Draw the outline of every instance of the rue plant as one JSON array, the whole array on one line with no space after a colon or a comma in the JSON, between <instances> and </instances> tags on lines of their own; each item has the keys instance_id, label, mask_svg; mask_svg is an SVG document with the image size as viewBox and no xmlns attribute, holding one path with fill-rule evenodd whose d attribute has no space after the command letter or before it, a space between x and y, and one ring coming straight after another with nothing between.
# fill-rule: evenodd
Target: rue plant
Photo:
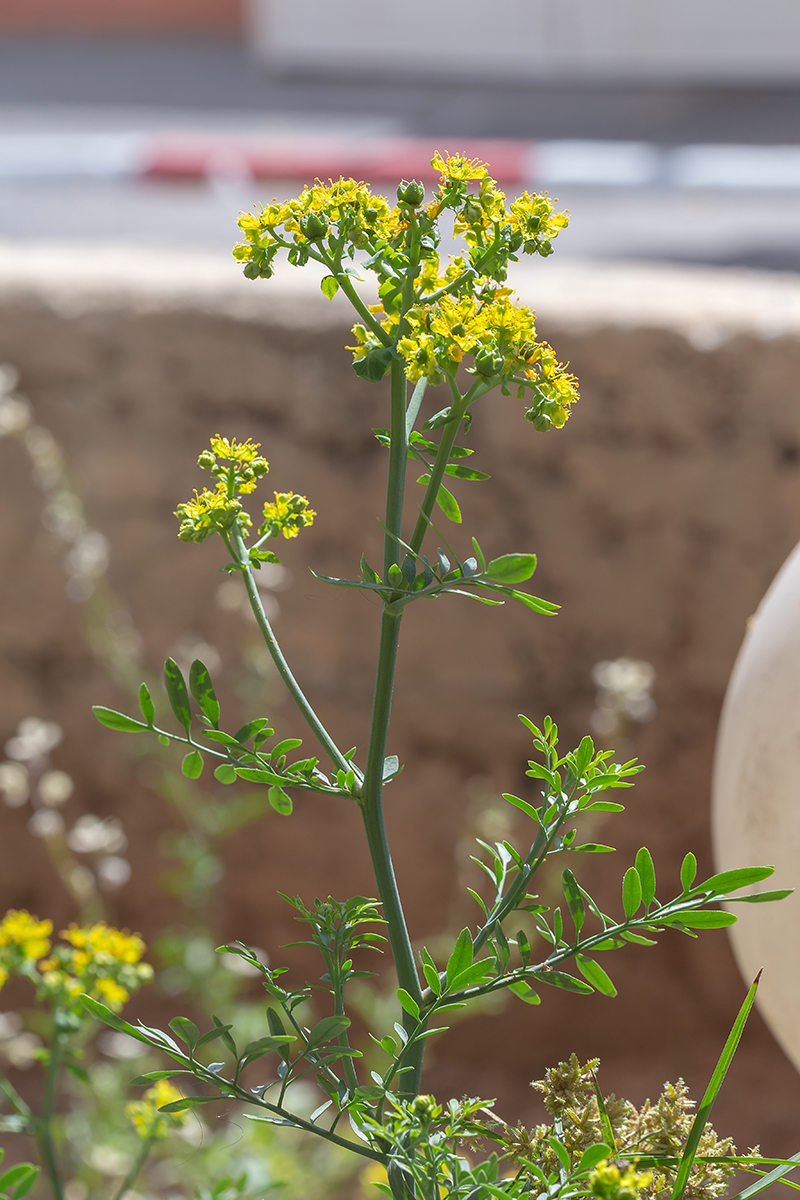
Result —
<instances>
[{"instance_id":1,"label":"rue plant","mask_svg":"<svg viewBox=\"0 0 800 1200\"><path fill-rule=\"evenodd\" d=\"M638 1194L715 1197L736 1164L760 1175L739 1197L744 1200L792 1168L793 1161L736 1155L709 1130L708 1117L756 994L751 987L695 1118L680 1083L644 1113L603 1098L590 1067L564 1063L543 1082L553 1123L535 1130L511 1126L481 1099L441 1102L423 1092L423 1059L428 1040L447 1027L441 1019L486 995L505 991L535 1006L541 988L615 995L606 960L629 943L650 946L667 929L689 935L730 925L736 918L721 904L779 899L786 892L751 893L773 870L754 866L696 879L696 858L687 853L674 891L658 893L653 858L643 847L622 875L620 910L605 914L579 880L576 860L611 847L579 840L575 825L583 813L617 813L624 807L609 795L629 787L640 766L595 748L589 736L564 753L553 720L520 718L532 741L529 794L504 798L528 820L525 842L481 842L477 861L487 877L484 888L471 891L477 914L443 957L410 941L384 822L383 793L402 768L386 751L400 627L408 605L434 599L449 605L470 598L496 607L512 600L549 619L558 607L526 590L537 564L529 548L493 557L473 538L468 550L451 548L433 518L462 523L452 486L489 478L469 464L473 450L456 439L467 436L476 404L517 401L534 437L562 427L578 397L576 380L536 333L534 312L517 302L506 282L509 265L523 255L547 257L567 220L546 195L523 195L509 204L482 163L436 155L439 184L429 199L418 181L400 183L395 206L352 179L307 187L298 198L241 216L244 239L233 251L249 279L269 279L280 255L299 268L312 261L325 269L320 288L329 299L341 291L355 311L353 366L364 381L390 383L376 390L376 438L388 451L383 561L336 578L316 576L332 586L371 592L381 611L372 714L363 756L336 745L281 651L259 596L255 572L275 560L275 539L296 537L316 516L305 496L278 492L253 515L247 505L269 466L256 443L217 435L197 460L212 482L178 507L179 537L192 543L220 536L228 554L227 569L241 577L266 646L316 745L309 755L296 735L277 742L266 715L228 732L207 668L195 660L187 681L172 658L164 666L166 694L179 731L156 722L156 705L146 685L140 691L141 720L98 706L97 719L110 729L147 734L185 746L184 775L197 779L209 763L218 782L267 784L272 808L288 816L299 792L358 807L373 867L376 896L311 901L287 897L324 968L317 994L327 995L327 1012L306 1025L311 984L296 985L241 943L220 947L261 973L268 1000L262 1035L241 1045L235 1028L216 1017L205 1031L181 1015L170 1021L170 1032L126 1022L90 990L81 999L86 1011L166 1055L174 1064L135 1081L149 1088L179 1077L184 1095L158 1106L163 1116L237 1099L251 1118L307 1131L373 1163L375 1185L396 1200L540 1196L630 1200ZM350 982L366 974L365 952L387 950L397 976L395 1022L376 1037L385 1065L364 1075L362 1053L351 1039ZM537 875L560 856L563 904L551 908L537 893ZM295 1111L293 1084L314 1084L319 1099L309 1116ZM439 250L445 219L464 249L441 264ZM409 459L424 490L405 500ZM428 403L427 388L438 389L445 402Z\"/></svg>"}]
</instances>

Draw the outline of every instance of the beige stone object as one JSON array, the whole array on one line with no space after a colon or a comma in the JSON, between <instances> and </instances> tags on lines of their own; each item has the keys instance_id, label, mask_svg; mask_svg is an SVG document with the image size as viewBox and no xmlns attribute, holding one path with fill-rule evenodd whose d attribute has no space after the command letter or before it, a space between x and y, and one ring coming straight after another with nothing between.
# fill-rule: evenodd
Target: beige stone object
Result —
<instances>
[{"instance_id":1,"label":"beige stone object","mask_svg":"<svg viewBox=\"0 0 800 1200\"><path fill-rule=\"evenodd\" d=\"M754 891L771 887L800 889L800 546L784 564L753 617L731 678L722 714L715 758L713 789L713 838L716 862L721 871L747 863L775 865L775 877ZM730 932L739 967L748 981L764 968L757 1001L768 1025L794 1064L800 1068L800 890L778 905L735 905L739 920Z\"/></svg>"}]
</instances>

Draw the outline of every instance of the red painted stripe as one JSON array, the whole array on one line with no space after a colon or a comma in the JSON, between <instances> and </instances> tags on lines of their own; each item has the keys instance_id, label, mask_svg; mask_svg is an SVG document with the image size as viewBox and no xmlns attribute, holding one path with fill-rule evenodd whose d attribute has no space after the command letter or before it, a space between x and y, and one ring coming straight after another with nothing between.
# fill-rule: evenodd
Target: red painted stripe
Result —
<instances>
[{"instance_id":1,"label":"red painted stripe","mask_svg":"<svg viewBox=\"0 0 800 1200\"><path fill-rule=\"evenodd\" d=\"M187 138L158 137L144 154L141 172L149 177L193 180L215 175L246 175L261 179L296 179L306 181L344 176L379 181L396 181L402 178L418 178L428 181L438 178L429 162L436 151L461 153L489 164L493 177L502 183L517 184L528 182L533 143L520 140L498 139L477 140L453 138L428 139L390 138L363 141L325 138Z\"/></svg>"}]
</instances>

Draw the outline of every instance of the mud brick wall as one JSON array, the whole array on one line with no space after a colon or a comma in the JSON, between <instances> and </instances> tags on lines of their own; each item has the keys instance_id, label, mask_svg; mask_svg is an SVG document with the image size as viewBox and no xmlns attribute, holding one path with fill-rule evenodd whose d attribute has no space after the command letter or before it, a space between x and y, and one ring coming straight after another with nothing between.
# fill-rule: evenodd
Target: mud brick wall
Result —
<instances>
[{"instance_id":1,"label":"mud brick wall","mask_svg":"<svg viewBox=\"0 0 800 1200\"><path fill-rule=\"evenodd\" d=\"M390 751L408 765L387 793L387 816L415 940L473 919L464 895L463 839L480 792L526 791L527 737L515 714L554 715L568 743L585 733L594 698L592 664L623 655L648 660L656 668L657 717L635 733L633 750L647 763L624 816L602 831L621 853L584 860L582 878L615 910L622 871L642 843L650 844L666 892L688 847L709 867L709 779L719 705L749 616L800 532L800 341L791 321L775 324L774 313L790 309L786 281L767 326L730 313L764 309L765 279L738 279L743 305L730 303L730 280L685 272L580 274L577 268L542 284L541 328L581 378L583 398L563 432L535 435L516 400L493 396L478 408L469 442L492 481L458 488L465 524L452 534L458 549L473 532L493 555L520 548L539 554L536 590L564 607L552 621L514 607L495 611L455 597L413 607L404 622ZM62 446L91 524L111 546L107 582L129 611L150 671L190 638L214 646L224 664L216 673L231 720L265 711L285 734L302 729L258 656L247 616L220 605L220 548L180 545L172 510L201 480L195 456L216 431L260 440L272 467L266 485L306 493L320 516L312 530L284 549L292 585L272 598L278 634L299 678L342 745L365 744L378 614L368 597L327 588L306 572L353 575L362 549L377 562L384 453L368 430L386 423L386 394L359 382L348 365L346 312L288 279L259 294L215 282L215 269L188 264L175 285L133 263L127 273L106 257L88 280L84 261L0 259L0 359L16 364L36 418ZM67 598L61 548L42 524L42 497L19 439L0 438L0 740L29 714L58 721L66 735L54 758L78 783L67 812L119 816L129 837L133 877L112 901L118 921L149 934L170 918L157 844L176 817L152 791L130 741L97 727L88 710L93 701L128 708L132 702L91 651L86 622L93 608ZM517 1003L459 1025L436 1047L428 1085L440 1094L497 1096L508 1118L534 1113L528 1081L570 1051L602 1057L604 1086L640 1101L682 1073L699 1095L744 992L723 930L691 940L674 932L652 950L633 948L606 962L620 990L616 1001L548 993L537 1010ZM357 811L347 805L300 798L290 820L271 815L226 842L227 873L217 914L219 934L265 946L276 962L294 930L277 890L338 896L371 886ZM715 1114L718 1128L776 1152L795 1151L800 1081L757 1016L752 1022ZM68 920L74 915L38 841L25 831L30 810L0 807L0 902ZM652 296L684 296L674 311L652 311Z\"/></svg>"}]
</instances>

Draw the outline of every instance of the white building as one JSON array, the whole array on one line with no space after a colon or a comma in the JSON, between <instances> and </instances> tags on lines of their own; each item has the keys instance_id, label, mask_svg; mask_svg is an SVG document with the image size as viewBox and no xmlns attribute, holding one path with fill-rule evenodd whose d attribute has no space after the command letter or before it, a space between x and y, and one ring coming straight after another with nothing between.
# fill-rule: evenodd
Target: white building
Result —
<instances>
[{"instance_id":1,"label":"white building","mask_svg":"<svg viewBox=\"0 0 800 1200\"><path fill-rule=\"evenodd\" d=\"M439 79L523 82L547 81L788 83L800 81L800 0L250 0L253 39L258 55L280 70L310 70L342 75L434 74Z\"/></svg>"}]
</instances>

